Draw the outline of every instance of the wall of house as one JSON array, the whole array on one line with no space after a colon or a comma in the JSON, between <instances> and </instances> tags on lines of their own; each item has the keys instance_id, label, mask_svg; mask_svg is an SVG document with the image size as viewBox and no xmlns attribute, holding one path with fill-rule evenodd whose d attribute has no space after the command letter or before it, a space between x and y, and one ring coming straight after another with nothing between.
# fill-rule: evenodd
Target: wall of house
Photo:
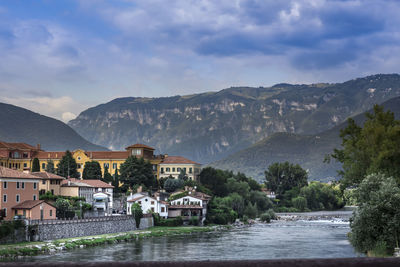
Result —
<instances>
[{"instance_id":1,"label":"wall of house","mask_svg":"<svg viewBox=\"0 0 400 267\"><path fill-rule=\"evenodd\" d=\"M201 199L195 198L188 195L188 196L183 197L175 200L171 201L171 205L197 205L202 206L203 204Z\"/></svg>"},{"instance_id":2,"label":"wall of house","mask_svg":"<svg viewBox=\"0 0 400 267\"><path fill-rule=\"evenodd\" d=\"M62 186L60 190L60 194L63 196L65 196L78 197L79 195L79 188L77 187L72 187Z\"/></svg>"},{"instance_id":3,"label":"wall of house","mask_svg":"<svg viewBox=\"0 0 400 267\"><path fill-rule=\"evenodd\" d=\"M41 180L39 184L39 190L45 190L45 192L50 191L50 193L53 189L54 195L60 195L61 191L61 180L58 180L54 179L54 180ZM44 185L43 182L43 181L44 181ZM53 181L53 185L52 182L52 181Z\"/></svg>"},{"instance_id":4,"label":"wall of house","mask_svg":"<svg viewBox=\"0 0 400 267\"><path fill-rule=\"evenodd\" d=\"M86 221L84 220L72 221L68 223L54 224L39 224L37 227L37 238L41 241L68 238L85 236L106 234L111 233L126 232L136 230L136 225L135 220L131 217L116 217L106 217L105 220L95 221ZM142 218L140 224L140 229L146 229L154 226L153 217L147 218Z\"/></svg>"},{"instance_id":5,"label":"wall of house","mask_svg":"<svg viewBox=\"0 0 400 267\"><path fill-rule=\"evenodd\" d=\"M196 177L199 175L200 171L200 166L199 166L195 164L160 164L160 172L159 176L160 178L172 176L177 179L180 173L181 168L182 169L186 169L186 174L190 180L196 180ZM192 172L190 172L190 167L192 170Z\"/></svg>"}]
</instances>

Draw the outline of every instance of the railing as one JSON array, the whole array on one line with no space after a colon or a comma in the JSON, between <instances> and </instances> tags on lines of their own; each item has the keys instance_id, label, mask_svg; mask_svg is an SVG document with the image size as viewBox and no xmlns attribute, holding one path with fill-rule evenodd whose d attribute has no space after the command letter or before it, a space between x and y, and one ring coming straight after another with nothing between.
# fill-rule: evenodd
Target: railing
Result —
<instances>
[{"instance_id":1,"label":"railing","mask_svg":"<svg viewBox=\"0 0 400 267\"><path fill-rule=\"evenodd\" d=\"M61 219L41 220L28 220L30 226L31 225L36 225L41 224L39 225L58 224L69 224L87 222L91 222L112 221L117 221L122 220L133 219L133 216L129 215L122 215L118 216L112 216L94 217L83 219Z\"/></svg>"}]
</instances>

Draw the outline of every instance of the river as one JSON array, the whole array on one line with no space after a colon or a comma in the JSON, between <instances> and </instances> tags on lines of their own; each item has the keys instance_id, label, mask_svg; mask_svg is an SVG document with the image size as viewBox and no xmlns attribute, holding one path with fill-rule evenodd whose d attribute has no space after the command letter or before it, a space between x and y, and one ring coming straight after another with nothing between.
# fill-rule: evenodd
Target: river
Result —
<instances>
[{"instance_id":1,"label":"river","mask_svg":"<svg viewBox=\"0 0 400 267\"><path fill-rule=\"evenodd\" d=\"M43 255L21 259L28 261L149 261L164 261L168 260L175 261L198 260L239 260L293 258L337 258L362 256L355 253L346 236L350 229L348 222L341 221L321 220L313 221L301 220L299 221L275 221L270 224L257 224L243 228L235 228L229 231L208 233L200 233L189 236L163 237L154 237L133 242L71 250L62 252L52 255Z\"/></svg>"}]
</instances>

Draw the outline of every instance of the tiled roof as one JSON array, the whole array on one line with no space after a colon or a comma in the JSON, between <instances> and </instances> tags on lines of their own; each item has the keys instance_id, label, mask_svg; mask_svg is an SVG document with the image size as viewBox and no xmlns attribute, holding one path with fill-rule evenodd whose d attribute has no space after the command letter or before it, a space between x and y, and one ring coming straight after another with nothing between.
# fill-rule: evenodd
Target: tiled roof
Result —
<instances>
[{"instance_id":1,"label":"tiled roof","mask_svg":"<svg viewBox=\"0 0 400 267\"><path fill-rule=\"evenodd\" d=\"M0 149L3 148L8 149L12 149L29 150L37 150L37 148L31 145L24 143L12 143L4 142L0 141Z\"/></svg>"},{"instance_id":2,"label":"tiled roof","mask_svg":"<svg viewBox=\"0 0 400 267\"><path fill-rule=\"evenodd\" d=\"M88 184L89 185L93 187L100 188L113 188L115 187L107 183L100 180L93 179L89 179L87 180L79 180L79 182Z\"/></svg>"},{"instance_id":3,"label":"tiled roof","mask_svg":"<svg viewBox=\"0 0 400 267\"><path fill-rule=\"evenodd\" d=\"M39 159L60 159L65 155L65 151L51 152L44 151L40 151L36 153L35 156L36 157Z\"/></svg>"},{"instance_id":4,"label":"tiled roof","mask_svg":"<svg viewBox=\"0 0 400 267\"><path fill-rule=\"evenodd\" d=\"M49 205L54 207L54 206L48 203L43 200L27 200L21 203L16 205L17 206L12 207L12 209L31 209L38 205L43 203L47 203Z\"/></svg>"},{"instance_id":5,"label":"tiled roof","mask_svg":"<svg viewBox=\"0 0 400 267\"><path fill-rule=\"evenodd\" d=\"M145 197L147 197L143 195L143 196L138 197L133 199L127 200L127 202L134 202Z\"/></svg>"},{"instance_id":6,"label":"tiled roof","mask_svg":"<svg viewBox=\"0 0 400 267\"><path fill-rule=\"evenodd\" d=\"M46 179L55 179L62 180L67 179L63 177L52 173L46 172L33 172L30 174L33 174L35 176Z\"/></svg>"},{"instance_id":7,"label":"tiled roof","mask_svg":"<svg viewBox=\"0 0 400 267\"><path fill-rule=\"evenodd\" d=\"M129 157L129 155L128 151L95 151L91 152L86 152L86 153L90 158L94 160L97 159L125 159Z\"/></svg>"},{"instance_id":8,"label":"tiled roof","mask_svg":"<svg viewBox=\"0 0 400 267\"><path fill-rule=\"evenodd\" d=\"M131 145L127 147L126 148L126 149L133 148L145 148L151 150L155 150L155 149L149 146L142 144L133 144L135 145Z\"/></svg>"},{"instance_id":9,"label":"tiled roof","mask_svg":"<svg viewBox=\"0 0 400 267\"><path fill-rule=\"evenodd\" d=\"M211 196L208 195L204 193L200 192L193 192L190 194L187 195L190 196L201 199L202 200L207 200L211 199Z\"/></svg>"},{"instance_id":10,"label":"tiled roof","mask_svg":"<svg viewBox=\"0 0 400 267\"><path fill-rule=\"evenodd\" d=\"M164 159L161 163L162 164L195 164L200 165L199 163L195 162L181 156L169 156L165 158Z\"/></svg>"},{"instance_id":11,"label":"tiled roof","mask_svg":"<svg viewBox=\"0 0 400 267\"><path fill-rule=\"evenodd\" d=\"M64 187L94 187L90 185L82 182L84 180L74 179L76 178L71 178L69 179L63 180L61 186Z\"/></svg>"},{"instance_id":12,"label":"tiled roof","mask_svg":"<svg viewBox=\"0 0 400 267\"><path fill-rule=\"evenodd\" d=\"M38 180L40 178L31 174L15 170L0 166L0 178L10 178L29 179L34 179Z\"/></svg>"},{"instance_id":13,"label":"tiled roof","mask_svg":"<svg viewBox=\"0 0 400 267\"><path fill-rule=\"evenodd\" d=\"M203 207L199 205L171 205L170 204L169 209L202 209Z\"/></svg>"}]
</instances>

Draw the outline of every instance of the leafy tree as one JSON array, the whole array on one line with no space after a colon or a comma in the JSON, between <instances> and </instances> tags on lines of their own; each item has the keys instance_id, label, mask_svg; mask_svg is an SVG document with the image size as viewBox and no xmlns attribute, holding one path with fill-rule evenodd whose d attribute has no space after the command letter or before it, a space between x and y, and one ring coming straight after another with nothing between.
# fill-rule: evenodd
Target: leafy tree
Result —
<instances>
[{"instance_id":1,"label":"leafy tree","mask_svg":"<svg viewBox=\"0 0 400 267\"><path fill-rule=\"evenodd\" d=\"M300 211L305 211L307 207L307 199L301 196L299 196L297 197L292 199L292 203L293 207L299 210Z\"/></svg>"},{"instance_id":2,"label":"leafy tree","mask_svg":"<svg viewBox=\"0 0 400 267\"><path fill-rule=\"evenodd\" d=\"M249 198L250 202L257 206L258 210L258 213L261 213L266 211L272 208L273 206L273 205L270 199L263 193L259 191L251 191Z\"/></svg>"},{"instance_id":3,"label":"leafy tree","mask_svg":"<svg viewBox=\"0 0 400 267\"><path fill-rule=\"evenodd\" d=\"M181 169L179 176L178 174L178 179L185 181L187 181L189 179L187 175L185 170L183 169Z\"/></svg>"},{"instance_id":4,"label":"leafy tree","mask_svg":"<svg viewBox=\"0 0 400 267\"><path fill-rule=\"evenodd\" d=\"M47 161L47 163L45 171L51 173L56 173L55 166L54 168L54 163L51 159Z\"/></svg>"},{"instance_id":5,"label":"leafy tree","mask_svg":"<svg viewBox=\"0 0 400 267\"><path fill-rule=\"evenodd\" d=\"M344 205L341 192L338 188L334 188L333 186L319 182L313 181L308 186L304 187L300 190L300 195L306 199L307 203L307 207L311 210L320 210L324 209L331 210L340 208Z\"/></svg>"},{"instance_id":6,"label":"leafy tree","mask_svg":"<svg viewBox=\"0 0 400 267\"><path fill-rule=\"evenodd\" d=\"M153 172L152 164L148 161L146 161L142 158L137 158L134 156L130 156L120 167L120 179L124 184L125 190L127 186L133 188L134 185L143 185L148 188L157 187L157 182Z\"/></svg>"},{"instance_id":7,"label":"leafy tree","mask_svg":"<svg viewBox=\"0 0 400 267\"><path fill-rule=\"evenodd\" d=\"M266 185L269 189L275 192L278 198L281 198L284 193L289 190L296 187L300 188L307 185L307 172L303 169L297 164L295 165L288 162L282 163L274 163L269 166L267 171L265 171Z\"/></svg>"},{"instance_id":8,"label":"leafy tree","mask_svg":"<svg viewBox=\"0 0 400 267\"><path fill-rule=\"evenodd\" d=\"M400 121L395 120L393 112L389 111L385 112L383 106L375 105L372 113L366 113L366 120L363 127L358 126L353 119L349 119L347 127L341 130L340 135L342 139L342 149L335 149L331 157L342 163L343 170L338 173L342 176L341 184L343 188L353 185L359 185L366 175L374 173L383 173L396 179L398 184L400 184L400 149Z\"/></svg>"},{"instance_id":9,"label":"leafy tree","mask_svg":"<svg viewBox=\"0 0 400 267\"><path fill-rule=\"evenodd\" d=\"M257 216L258 208L257 210L257 205L255 204L253 205L252 203L248 203L248 204L245 209L244 212L244 214L250 218L255 219Z\"/></svg>"},{"instance_id":10,"label":"leafy tree","mask_svg":"<svg viewBox=\"0 0 400 267\"><path fill-rule=\"evenodd\" d=\"M370 174L360 184L356 191L357 198L359 205L350 222L351 230L349 237L351 243L357 251L364 253L368 252L372 255L381 254L383 249L384 254L393 254L394 247L398 246L400 235L400 189L397 185L397 181L393 178L382 174Z\"/></svg>"},{"instance_id":11,"label":"leafy tree","mask_svg":"<svg viewBox=\"0 0 400 267\"><path fill-rule=\"evenodd\" d=\"M250 190L248 183L243 181L239 182L234 178L228 178L227 181L226 186L227 190L229 193L233 193L235 192L242 196L242 197L247 198L249 194Z\"/></svg>"},{"instance_id":12,"label":"leafy tree","mask_svg":"<svg viewBox=\"0 0 400 267\"><path fill-rule=\"evenodd\" d=\"M226 184L227 180L228 177L224 171L215 169L211 167L205 167L200 173L200 182L207 188L212 191L213 194L217 196L225 196L229 193L228 192Z\"/></svg>"},{"instance_id":13,"label":"leafy tree","mask_svg":"<svg viewBox=\"0 0 400 267\"><path fill-rule=\"evenodd\" d=\"M32 164L32 172L40 172L40 163L38 158L34 158Z\"/></svg>"},{"instance_id":14,"label":"leafy tree","mask_svg":"<svg viewBox=\"0 0 400 267\"><path fill-rule=\"evenodd\" d=\"M56 208L57 218L70 218L74 217L75 214L72 206L68 200L63 198L58 198L55 203Z\"/></svg>"},{"instance_id":15,"label":"leafy tree","mask_svg":"<svg viewBox=\"0 0 400 267\"><path fill-rule=\"evenodd\" d=\"M104 175L102 180L107 183L114 181L113 180L113 176L109 173L108 168L109 167L105 167L104 170Z\"/></svg>"},{"instance_id":16,"label":"leafy tree","mask_svg":"<svg viewBox=\"0 0 400 267\"><path fill-rule=\"evenodd\" d=\"M70 151L68 149L65 153L65 154L57 165L57 174L63 177L70 177L77 178L78 176L77 168L77 164Z\"/></svg>"},{"instance_id":17,"label":"leafy tree","mask_svg":"<svg viewBox=\"0 0 400 267\"><path fill-rule=\"evenodd\" d=\"M102 177L101 167L98 161L91 161L90 162L86 162L84 168L82 178L85 179L96 179L100 180Z\"/></svg>"},{"instance_id":18,"label":"leafy tree","mask_svg":"<svg viewBox=\"0 0 400 267\"><path fill-rule=\"evenodd\" d=\"M131 207L131 213L133 216L135 220L136 224L136 228L139 229L140 225L140 221L143 216L143 212L141 207L138 203L134 203Z\"/></svg>"},{"instance_id":19,"label":"leafy tree","mask_svg":"<svg viewBox=\"0 0 400 267\"><path fill-rule=\"evenodd\" d=\"M173 192L180 188L182 188L184 184L183 180L179 179L169 178L165 181L164 188L167 192Z\"/></svg>"}]
</instances>

